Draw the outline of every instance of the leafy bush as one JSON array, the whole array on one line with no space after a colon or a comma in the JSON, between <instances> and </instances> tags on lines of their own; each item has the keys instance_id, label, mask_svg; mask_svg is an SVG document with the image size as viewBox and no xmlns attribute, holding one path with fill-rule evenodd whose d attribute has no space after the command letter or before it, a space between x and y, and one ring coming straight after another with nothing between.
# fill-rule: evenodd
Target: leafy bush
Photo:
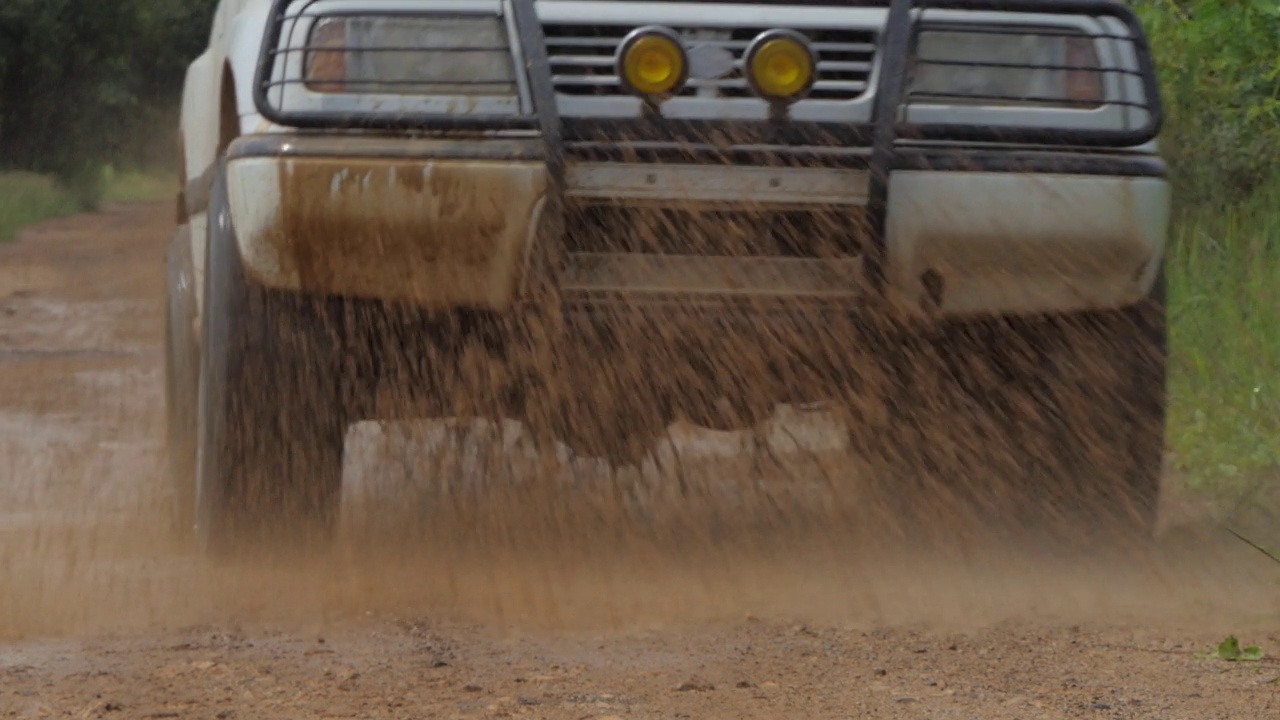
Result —
<instances>
[{"instance_id":1,"label":"leafy bush","mask_svg":"<svg viewBox=\"0 0 1280 720\"><path fill-rule=\"evenodd\" d=\"M29 224L53 217L58 217L76 212L79 208L74 200L50 178L32 173L0 173L0 244L15 238L19 229Z\"/></svg>"},{"instance_id":2,"label":"leafy bush","mask_svg":"<svg viewBox=\"0 0 1280 720\"><path fill-rule=\"evenodd\" d=\"M205 41L216 0L3 0L0 4L0 166L54 174L84 206L94 205L100 192L101 166L110 161L135 164L144 159L160 124L172 125L173 108L180 94L185 64L198 54ZM171 146L175 144L170 132L159 136Z\"/></svg>"},{"instance_id":3,"label":"leafy bush","mask_svg":"<svg viewBox=\"0 0 1280 720\"><path fill-rule=\"evenodd\" d=\"M1280 0L1137 0L1133 4L1143 18L1161 74L1167 119L1161 142L1164 153L1169 157L1182 204L1203 203L1219 205L1242 199L1268 181L1280 156Z\"/></svg>"},{"instance_id":4,"label":"leafy bush","mask_svg":"<svg viewBox=\"0 0 1280 720\"><path fill-rule=\"evenodd\" d=\"M1221 498L1260 491L1280 464L1280 211L1280 0L1137 0L1134 4L1143 18L1160 70L1166 108L1166 123L1161 140L1162 151L1169 160L1176 189L1177 211L1169 260L1172 343L1170 437L1175 464L1190 486Z\"/></svg>"},{"instance_id":5,"label":"leafy bush","mask_svg":"<svg viewBox=\"0 0 1280 720\"><path fill-rule=\"evenodd\" d=\"M1246 487L1254 480L1280 467L1280 242L1280 182L1273 182L1255 191L1249 200L1223 208L1203 206L1187 211L1173 229L1173 251L1169 257L1171 340L1171 391L1170 442L1175 451L1175 464L1192 487L1222 495Z\"/></svg>"}]
</instances>

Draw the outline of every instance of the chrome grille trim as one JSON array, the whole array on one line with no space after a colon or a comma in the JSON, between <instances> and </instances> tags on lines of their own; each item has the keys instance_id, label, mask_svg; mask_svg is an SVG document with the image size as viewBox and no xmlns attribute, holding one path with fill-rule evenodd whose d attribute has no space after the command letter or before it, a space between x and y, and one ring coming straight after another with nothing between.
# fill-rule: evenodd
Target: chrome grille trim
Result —
<instances>
[{"instance_id":1,"label":"chrome grille trim","mask_svg":"<svg viewBox=\"0 0 1280 720\"><path fill-rule=\"evenodd\" d=\"M631 24L590 22L578 23L560 21L544 23L553 81L558 94L564 96L603 98L630 98L615 75L614 55L623 38L637 26ZM865 28L794 28L809 37L818 56L818 77L808 100L853 101L863 98L869 90L876 54L876 32ZM730 28L697 27L673 25L689 49L703 44L728 51L734 55L734 70L727 78L691 78L679 97L697 97L707 99L755 99L742 74L743 56L752 39L776 25L755 25Z\"/></svg>"}]
</instances>

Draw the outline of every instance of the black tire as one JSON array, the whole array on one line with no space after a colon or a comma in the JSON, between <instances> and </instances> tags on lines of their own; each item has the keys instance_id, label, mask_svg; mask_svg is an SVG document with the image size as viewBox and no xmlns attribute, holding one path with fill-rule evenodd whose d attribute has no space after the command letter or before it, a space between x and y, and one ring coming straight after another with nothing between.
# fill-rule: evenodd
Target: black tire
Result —
<instances>
[{"instance_id":1,"label":"black tire","mask_svg":"<svg viewBox=\"0 0 1280 720\"><path fill-rule=\"evenodd\" d=\"M330 540L337 518L346 422L339 379L339 344L333 336L320 301L258 287L245 277L228 208L225 167L218 174L211 198L202 325L196 529L201 546L211 556L223 557L264 550L313 548Z\"/></svg>"},{"instance_id":2,"label":"black tire","mask_svg":"<svg viewBox=\"0 0 1280 720\"><path fill-rule=\"evenodd\" d=\"M889 509L918 532L917 521L932 526L955 520L958 508L982 527L1086 540L1122 536L1148 540L1156 530L1165 440L1167 329L1163 278L1150 298L1126 309L1043 318L948 324L927 335L909 335L891 342L884 355L887 374L895 379L886 389L879 420L856 422L850 435L855 452L870 455L882 478L877 480Z\"/></svg>"},{"instance_id":3,"label":"black tire","mask_svg":"<svg viewBox=\"0 0 1280 720\"><path fill-rule=\"evenodd\" d=\"M1093 361L1098 380L1089 380L1089 367L1077 367L1075 373L1059 369L1065 389L1074 389L1081 399L1074 413L1063 413L1076 431L1069 436L1068 445L1077 462L1065 464L1067 486L1079 499L1066 519L1077 527L1090 527L1109 535L1129 535L1143 539L1153 538L1157 527L1166 439L1168 332L1165 278L1162 273L1150 298L1120 311L1093 314L1080 323L1086 339L1093 343L1085 356Z\"/></svg>"},{"instance_id":4,"label":"black tire","mask_svg":"<svg viewBox=\"0 0 1280 720\"><path fill-rule=\"evenodd\" d=\"M174 501L172 520L175 532L182 536L193 532L195 518L196 445L199 358L193 335L196 312L194 274L190 227L183 226L174 234L167 256L167 282L165 342L167 472Z\"/></svg>"}]
</instances>

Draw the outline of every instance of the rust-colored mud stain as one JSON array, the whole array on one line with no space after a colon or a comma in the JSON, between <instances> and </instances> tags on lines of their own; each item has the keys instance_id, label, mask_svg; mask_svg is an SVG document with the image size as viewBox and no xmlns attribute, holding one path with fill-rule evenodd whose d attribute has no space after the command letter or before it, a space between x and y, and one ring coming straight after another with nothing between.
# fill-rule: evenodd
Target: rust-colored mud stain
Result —
<instances>
[{"instance_id":1,"label":"rust-colored mud stain","mask_svg":"<svg viewBox=\"0 0 1280 720\"><path fill-rule=\"evenodd\" d=\"M541 167L524 163L511 166L490 162L442 161L427 164L365 161L348 165L318 161L281 161L280 188L282 203L278 222L261 240L274 246L283 276L296 275L303 289L316 292L417 300L428 303L503 304L512 288L538 202L546 189Z\"/></svg>"}]
</instances>

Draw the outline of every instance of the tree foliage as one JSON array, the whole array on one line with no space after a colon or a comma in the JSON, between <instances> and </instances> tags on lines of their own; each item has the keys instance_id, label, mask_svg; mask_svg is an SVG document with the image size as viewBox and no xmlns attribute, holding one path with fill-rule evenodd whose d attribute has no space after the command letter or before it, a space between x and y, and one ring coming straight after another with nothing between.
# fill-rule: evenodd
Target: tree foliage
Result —
<instances>
[{"instance_id":1,"label":"tree foliage","mask_svg":"<svg viewBox=\"0 0 1280 720\"><path fill-rule=\"evenodd\" d=\"M140 160L163 119L171 117L180 94L185 65L203 50L216 0L3 0L0 4L0 166L55 174L75 187L89 188L102 162Z\"/></svg>"},{"instance_id":2,"label":"tree foliage","mask_svg":"<svg viewBox=\"0 0 1280 720\"><path fill-rule=\"evenodd\" d=\"M1161 72L1167 122L1161 140L1163 151L1173 160L1176 183L1185 201L1228 202L1248 193L1274 175L1280 152L1280 0L1138 0L1134 3L1143 19Z\"/></svg>"}]
</instances>

